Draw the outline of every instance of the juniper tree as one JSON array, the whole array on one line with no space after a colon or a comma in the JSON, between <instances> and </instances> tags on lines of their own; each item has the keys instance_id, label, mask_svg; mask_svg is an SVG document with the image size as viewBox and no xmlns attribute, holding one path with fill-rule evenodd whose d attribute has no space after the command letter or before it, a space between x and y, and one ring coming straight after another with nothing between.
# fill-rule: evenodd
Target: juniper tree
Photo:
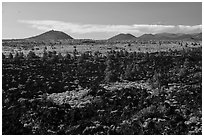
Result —
<instances>
[{"instance_id":1,"label":"juniper tree","mask_svg":"<svg viewBox=\"0 0 204 137\"><path fill-rule=\"evenodd\" d=\"M46 50L44 50L42 58L43 61L46 61L48 58L48 52L47 54Z\"/></svg>"},{"instance_id":2,"label":"juniper tree","mask_svg":"<svg viewBox=\"0 0 204 137\"><path fill-rule=\"evenodd\" d=\"M13 56L11 52L8 57L8 59L13 59Z\"/></svg>"},{"instance_id":3,"label":"juniper tree","mask_svg":"<svg viewBox=\"0 0 204 137\"><path fill-rule=\"evenodd\" d=\"M31 51L27 54L27 58L29 59L33 59L37 57L36 56L35 52Z\"/></svg>"},{"instance_id":4,"label":"juniper tree","mask_svg":"<svg viewBox=\"0 0 204 137\"><path fill-rule=\"evenodd\" d=\"M2 59L5 59L6 58L4 54L2 52Z\"/></svg>"},{"instance_id":5,"label":"juniper tree","mask_svg":"<svg viewBox=\"0 0 204 137\"><path fill-rule=\"evenodd\" d=\"M107 58L106 65L107 66L105 72L105 81L108 82L114 82L118 80L118 79L115 66L114 58L113 54L108 54Z\"/></svg>"},{"instance_id":6,"label":"juniper tree","mask_svg":"<svg viewBox=\"0 0 204 137\"><path fill-rule=\"evenodd\" d=\"M125 81L126 80L132 80L132 75L131 71L132 69L132 65L127 65L124 76Z\"/></svg>"},{"instance_id":7,"label":"juniper tree","mask_svg":"<svg viewBox=\"0 0 204 137\"><path fill-rule=\"evenodd\" d=\"M57 55L57 56L59 60L63 60L63 57L61 53L59 52Z\"/></svg>"},{"instance_id":8,"label":"juniper tree","mask_svg":"<svg viewBox=\"0 0 204 137\"><path fill-rule=\"evenodd\" d=\"M67 51L66 54L64 58L66 59L64 60L68 60L71 59L71 56Z\"/></svg>"},{"instance_id":9,"label":"juniper tree","mask_svg":"<svg viewBox=\"0 0 204 137\"><path fill-rule=\"evenodd\" d=\"M20 59L19 53L17 51L14 57L14 60L17 61L21 60Z\"/></svg>"}]
</instances>

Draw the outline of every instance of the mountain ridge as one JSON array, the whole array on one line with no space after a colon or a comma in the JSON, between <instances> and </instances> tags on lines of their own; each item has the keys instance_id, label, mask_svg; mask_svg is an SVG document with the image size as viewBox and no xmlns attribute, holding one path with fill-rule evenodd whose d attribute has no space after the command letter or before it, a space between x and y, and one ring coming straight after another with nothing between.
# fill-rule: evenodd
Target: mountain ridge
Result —
<instances>
[{"instance_id":1,"label":"mountain ridge","mask_svg":"<svg viewBox=\"0 0 204 137\"><path fill-rule=\"evenodd\" d=\"M202 32L196 33L187 34L183 33L169 33L163 32L165 33L149 34L144 34L138 37L135 36L129 33L121 33L111 37L111 38L105 39L103 40L112 41L127 41L144 40L192 40L201 41L202 39ZM61 31L49 30L51 31L48 31L38 35L26 38L20 39L3 39L3 41L25 41L23 40L30 41L47 41L54 40L52 41L63 40L69 40L71 39L78 40L80 39L75 39L73 38L69 35Z\"/></svg>"},{"instance_id":2,"label":"mountain ridge","mask_svg":"<svg viewBox=\"0 0 204 137\"><path fill-rule=\"evenodd\" d=\"M131 37L129 37L125 34L121 33L112 37L106 40L112 41L116 41L131 40L202 40L202 32L198 33L187 34L183 33L169 33L163 32L165 33L149 34L144 34L138 37L133 36L135 35L129 34L128 35L131 35Z\"/></svg>"}]
</instances>

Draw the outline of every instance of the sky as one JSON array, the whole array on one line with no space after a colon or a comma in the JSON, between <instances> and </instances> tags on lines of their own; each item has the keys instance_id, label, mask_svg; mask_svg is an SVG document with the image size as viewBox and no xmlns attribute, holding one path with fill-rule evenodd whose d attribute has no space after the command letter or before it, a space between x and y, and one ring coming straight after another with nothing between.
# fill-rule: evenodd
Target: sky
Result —
<instances>
[{"instance_id":1,"label":"sky","mask_svg":"<svg viewBox=\"0 0 204 137\"><path fill-rule=\"evenodd\" d=\"M77 39L85 38L90 39L106 39L111 37L120 33L130 33L136 36L152 33L152 34L165 32L170 33L197 33L202 31L202 3L200 2L163 2L125 2L98 2L94 3L88 2L48 2L2 2L2 39L10 39L25 38L37 35L53 29L54 30L62 31Z\"/></svg>"}]
</instances>

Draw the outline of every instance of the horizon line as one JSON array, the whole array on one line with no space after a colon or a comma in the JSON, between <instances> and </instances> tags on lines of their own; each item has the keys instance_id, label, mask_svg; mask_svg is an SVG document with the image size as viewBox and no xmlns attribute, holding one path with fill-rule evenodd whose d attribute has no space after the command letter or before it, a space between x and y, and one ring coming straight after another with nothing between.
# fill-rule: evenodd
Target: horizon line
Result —
<instances>
[{"instance_id":1,"label":"horizon line","mask_svg":"<svg viewBox=\"0 0 204 137\"><path fill-rule=\"evenodd\" d=\"M52 29L47 31L46 31L40 34L32 35L34 36L29 36L25 38L2 38L2 40L23 40L28 39L33 37L38 36L47 32L53 31L62 32L72 37L74 39L69 39L72 40L107 40L111 38L118 35L123 34L125 35L130 34L137 38L141 37L142 36L147 34L151 34L153 35L166 33L167 34L181 34L185 35L190 34L197 34L202 33L202 31L200 32L192 33L194 32L190 33L192 32L188 33L170 33L166 32L158 33L145 33L138 36L136 36L133 34L129 33L125 33L121 32L122 33L117 33L117 34L112 36L112 37L103 39L99 39L85 38L75 38L68 34L62 31Z\"/></svg>"}]
</instances>

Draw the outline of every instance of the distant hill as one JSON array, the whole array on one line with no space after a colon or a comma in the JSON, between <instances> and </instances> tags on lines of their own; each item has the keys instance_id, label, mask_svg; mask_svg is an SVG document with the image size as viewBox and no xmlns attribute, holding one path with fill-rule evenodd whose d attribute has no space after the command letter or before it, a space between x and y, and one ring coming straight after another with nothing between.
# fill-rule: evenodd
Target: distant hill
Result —
<instances>
[{"instance_id":1,"label":"distant hill","mask_svg":"<svg viewBox=\"0 0 204 137\"><path fill-rule=\"evenodd\" d=\"M130 34L126 34L120 33L122 34L119 34L108 39L110 41L119 41L132 40L136 39L136 37L134 35Z\"/></svg>"},{"instance_id":2,"label":"distant hill","mask_svg":"<svg viewBox=\"0 0 204 137\"><path fill-rule=\"evenodd\" d=\"M150 34L144 34L139 37L135 37L134 35L130 34L124 34L122 33L112 37L107 40L110 41L117 41L134 40L190 40L201 41L202 39L202 32L200 33L189 34L177 33L166 33Z\"/></svg>"},{"instance_id":3,"label":"distant hill","mask_svg":"<svg viewBox=\"0 0 204 137\"><path fill-rule=\"evenodd\" d=\"M58 40L73 39L73 38L65 33L64 32L51 30L52 31L48 31L44 33L33 37L27 38L25 40L41 41L44 41L55 40L53 41Z\"/></svg>"},{"instance_id":4,"label":"distant hill","mask_svg":"<svg viewBox=\"0 0 204 137\"><path fill-rule=\"evenodd\" d=\"M202 33L189 34L177 33L176 34L172 33L159 33L154 35L152 34L145 34L137 38L140 40L202 40Z\"/></svg>"},{"instance_id":5,"label":"distant hill","mask_svg":"<svg viewBox=\"0 0 204 137\"><path fill-rule=\"evenodd\" d=\"M202 40L202 33L194 33L196 34L192 34L193 39L200 40Z\"/></svg>"},{"instance_id":6,"label":"distant hill","mask_svg":"<svg viewBox=\"0 0 204 137\"><path fill-rule=\"evenodd\" d=\"M139 37L137 38L139 39L146 40L150 40L155 39L155 35L151 34L144 34Z\"/></svg>"}]
</instances>

